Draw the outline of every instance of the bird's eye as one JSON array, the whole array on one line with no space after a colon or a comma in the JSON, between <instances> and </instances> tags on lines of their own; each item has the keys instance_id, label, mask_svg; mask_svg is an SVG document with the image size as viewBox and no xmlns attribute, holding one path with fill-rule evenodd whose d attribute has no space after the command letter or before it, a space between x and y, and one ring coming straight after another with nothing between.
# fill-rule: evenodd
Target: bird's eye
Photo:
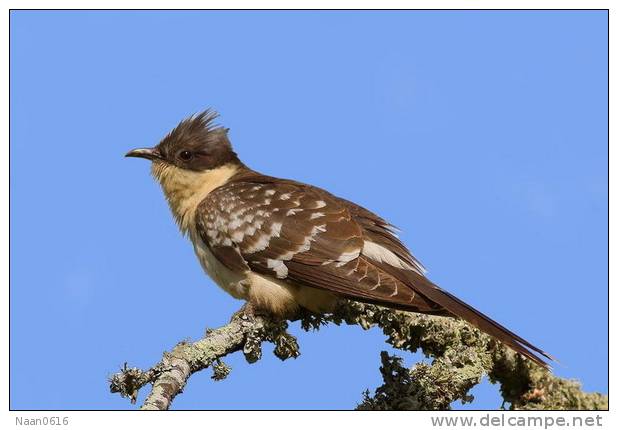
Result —
<instances>
[{"instance_id":1,"label":"bird's eye","mask_svg":"<svg viewBox=\"0 0 618 430\"><path fill-rule=\"evenodd\" d=\"M184 161L190 161L193 156L193 155L190 151L184 150L179 153L179 158Z\"/></svg>"}]
</instances>

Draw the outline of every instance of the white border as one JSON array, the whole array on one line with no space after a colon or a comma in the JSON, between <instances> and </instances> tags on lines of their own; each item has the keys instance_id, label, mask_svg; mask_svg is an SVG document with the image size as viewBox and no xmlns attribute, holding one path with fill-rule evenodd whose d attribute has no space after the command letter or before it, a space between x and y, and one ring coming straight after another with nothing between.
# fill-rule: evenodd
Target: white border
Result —
<instances>
[{"instance_id":1,"label":"white border","mask_svg":"<svg viewBox=\"0 0 618 430\"><path fill-rule=\"evenodd\" d=\"M430 416L473 416L479 419L489 412L468 412L462 411L447 413L409 412L402 413L348 412L198 412L145 413L112 411L108 412L9 412L8 389L8 347L6 353L0 356L1 380L4 389L0 395L4 408L2 422L12 427L16 426L16 417L70 417L70 428L107 429L111 426L122 428L146 428L153 429L166 427L195 428L224 428L229 426L244 428L306 428L310 427L372 429L398 424L410 429L433 429ZM1 57L8 60L8 35L9 9L66 8L97 9L158 8L196 8L234 9L243 8L287 8L291 9L308 8L388 8L447 9L451 8L482 9L514 9L529 8L533 9L556 8L609 9L611 5L609 1L467 1L423 1L409 2L386 0L379 2L363 0L349 1L333 0L293 1L260 1L236 0L200 1L178 0L174 2L125 0L91 1L87 2L74 0L56 1L13 1L3 1L5 15L2 20L2 30ZM0 270L5 288L0 297L4 314L1 333L3 345L8 345L8 230L8 184L9 172L8 135L8 66L2 69L2 110L0 130L4 139L0 181L2 227L0 237L6 245L2 249ZM615 429L618 424L615 414L608 412L565 413L551 412L537 412L545 416L602 416L603 427ZM611 190L615 190L616 175L610 174L610 214L615 213L615 202ZM611 28L614 15L610 8L610 43L611 51L616 45L616 31ZM615 279L611 274L611 268L616 267L616 254L610 252L610 290L615 287ZM610 134L610 168L615 165L615 139ZM610 85L610 107L614 105L616 85ZM616 109L610 109L610 124L616 124ZM610 340L610 359L615 356L615 343ZM610 330L615 333L615 321L610 311ZM610 386L615 386L615 371L610 371ZM610 55L610 71L616 70L614 62L615 55ZM610 306L615 310L615 294L610 294ZM610 230L610 242L615 242L615 230ZM606 304L599 302L599 308ZM99 408L105 405L92 405ZM490 412L494 415L500 412Z\"/></svg>"}]
</instances>

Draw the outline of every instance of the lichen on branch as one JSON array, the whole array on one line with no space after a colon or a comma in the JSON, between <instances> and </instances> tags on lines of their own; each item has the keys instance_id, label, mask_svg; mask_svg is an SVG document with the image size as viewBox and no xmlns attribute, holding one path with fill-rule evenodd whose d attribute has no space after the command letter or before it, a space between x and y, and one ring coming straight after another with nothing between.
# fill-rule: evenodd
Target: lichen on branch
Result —
<instances>
[{"instance_id":1,"label":"lichen on branch","mask_svg":"<svg viewBox=\"0 0 618 430\"><path fill-rule=\"evenodd\" d=\"M491 382L499 384L504 403L512 409L608 409L608 398L598 393L584 393L577 382L556 377L462 320L405 312L344 300L334 313L322 315L303 313L298 316L303 330L315 330L328 323L358 325L365 330L378 325L387 337L386 342L398 349L414 352L420 349L428 357L432 359L431 363L421 362L408 369L403 366L401 359L382 351L380 371L385 383L376 389L373 397L366 391L357 409L388 410L396 409L433 410L448 409L454 401L472 402L469 390L487 376ZM252 364L262 357L261 344L266 341L275 344L274 354L281 359L296 358L300 353L296 338L286 332L287 322L273 320L264 316L257 316L247 307L235 314L227 325L214 330L208 330L204 338L193 343L181 342L158 363L147 371L125 367L110 378L110 390L136 402L138 390L150 383L152 388L141 409L168 409L175 396L181 392L192 374L209 367L213 369L213 380L223 380L231 370L221 359L231 353L242 351L247 361Z\"/></svg>"},{"instance_id":2,"label":"lichen on branch","mask_svg":"<svg viewBox=\"0 0 618 430\"><path fill-rule=\"evenodd\" d=\"M218 329L207 330L204 338L193 343L182 341L170 352L165 352L161 361L147 371L142 371L136 368L128 368L126 364L122 370L110 377L110 391L130 398L132 403L135 403L139 389L148 384L152 384L152 389L141 408L147 410L168 410L175 396L181 392L192 374L209 367L213 369L213 380L225 379L231 370L221 359L231 353L242 351L247 361L252 364L262 357L261 343L265 341L275 343L275 354L282 360L300 355L295 338L286 332L287 326L286 322L272 320L241 311L232 316L230 323Z\"/></svg>"}]
</instances>

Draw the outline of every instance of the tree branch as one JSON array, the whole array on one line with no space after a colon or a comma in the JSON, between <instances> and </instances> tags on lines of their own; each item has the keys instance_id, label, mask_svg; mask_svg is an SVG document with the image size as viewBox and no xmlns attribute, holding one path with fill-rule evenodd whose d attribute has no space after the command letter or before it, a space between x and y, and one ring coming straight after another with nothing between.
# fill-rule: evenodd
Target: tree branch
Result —
<instances>
[{"instance_id":1,"label":"tree branch","mask_svg":"<svg viewBox=\"0 0 618 430\"><path fill-rule=\"evenodd\" d=\"M275 343L275 354L282 360L299 355L298 346L295 338L286 332L287 323L271 321L261 316L254 316L242 310L235 314L227 325L214 330L207 330L205 338L193 343L181 342L169 353L164 353L162 361L146 372L136 368L127 368L126 363L122 371L110 377L110 389L112 393L119 393L124 397L129 397L135 404L139 389L148 383L152 383L152 389L141 408L147 410L167 410L176 395L181 393L188 379L192 374L209 367L213 368L213 379L218 380L224 379L230 370L220 359L226 355L241 350L250 364L262 358L261 344L264 340Z\"/></svg>"},{"instance_id":2,"label":"tree branch","mask_svg":"<svg viewBox=\"0 0 618 430\"><path fill-rule=\"evenodd\" d=\"M361 325L365 330L375 325L380 327L393 347L414 352L420 348L427 357L433 358L431 364L421 362L409 369L403 367L401 359L381 352L383 385L376 389L373 398L367 391L358 409L388 410L393 409L448 409L455 400L470 402L474 398L467 392L487 374L492 382L500 384L504 403L512 409L608 409L608 398L600 394L582 392L577 382L558 378L461 320L403 312L355 302L344 302L334 313L325 315L305 314L298 315L304 330L315 330L328 323ZM147 371L126 367L110 378L110 389L135 403L139 389L151 382L153 388L140 409L168 409L175 396L180 393L191 375L208 367L213 367L213 380L225 379L230 370L220 359L226 355L242 350L248 362L253 363L261 358L261 343L267 341L275 344L275 354L282 360L300 355L296 339L286 332L287 323L253 315L242 310L233 316L229 324L215 330L209 330L204 338L194 343L181 342L157 364Z\"/></svg>"}]
</instances>

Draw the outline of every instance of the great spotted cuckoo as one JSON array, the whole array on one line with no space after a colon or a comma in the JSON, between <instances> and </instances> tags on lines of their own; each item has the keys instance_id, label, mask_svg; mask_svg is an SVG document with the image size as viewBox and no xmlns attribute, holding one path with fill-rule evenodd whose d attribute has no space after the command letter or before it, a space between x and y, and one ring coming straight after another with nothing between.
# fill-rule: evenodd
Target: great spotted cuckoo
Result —
<instances>
[{"instance_id":1,"label":"great spotted cuckoo","mask_svg":"<svg viewBox=\"0 0 618 430\"><path fill-rule=\"evenodd\" d=\"M231 147L227 130L215 124L216 113L209 110L181 121L156 147L131 150L126 156L152 160L152 174L158 180L181 231L189 236L202 267L217 284L234 297L248 301L254 308L282 318L293 316L300 307L319 313L332 311L340 297L406 311L462 318L541 366L548 366L533 351L552 360L551 356L430 281L423 267L396 235L393 226L367 209L319 188L292 180L263 175L244 165Z\"/></svg>"}]
</instances>

